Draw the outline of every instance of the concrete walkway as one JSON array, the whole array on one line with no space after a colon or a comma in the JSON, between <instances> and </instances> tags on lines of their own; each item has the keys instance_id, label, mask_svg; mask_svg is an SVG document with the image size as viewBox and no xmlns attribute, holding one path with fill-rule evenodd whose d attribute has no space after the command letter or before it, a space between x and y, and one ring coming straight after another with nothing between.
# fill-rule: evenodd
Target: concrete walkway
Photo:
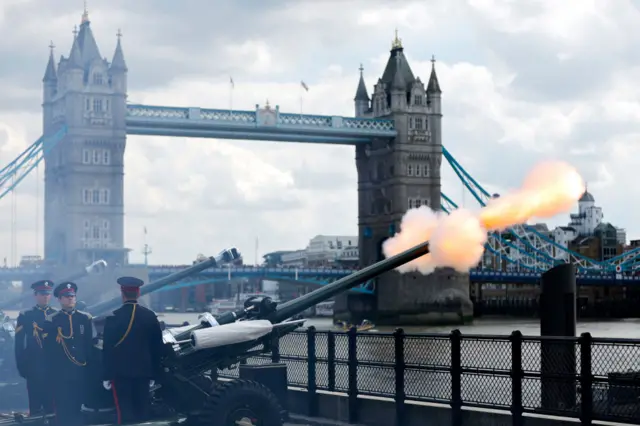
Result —
<instances>
[{"instance_id":1,"label":"concrete walkway","mask_svg":"<svg viewBox=\"0 0 640 426\"><path fill-rule=\"evenodd\" d=\"M360 426L358 425L350 424L333 420L328 419L316 418L309 418L309 417L292 414L290 416L290 422L285 424L284 426Z\"/></svg>"}]
</instances>

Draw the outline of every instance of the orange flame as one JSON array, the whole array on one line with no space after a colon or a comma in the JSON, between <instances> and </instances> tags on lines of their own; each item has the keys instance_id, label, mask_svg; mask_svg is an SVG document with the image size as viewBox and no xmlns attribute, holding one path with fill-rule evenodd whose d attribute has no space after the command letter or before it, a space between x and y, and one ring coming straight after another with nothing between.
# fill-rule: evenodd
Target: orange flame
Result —
<instances>
[{"instance_id":1,"label":"orange flame","mask_svg":"<svg viewBox=\"0 0 640 426\"><path fill-rule=\"evenodd\" d=\"M480 220L484 228L490 230L501 230L514 225L524 223L532 218L549 218L569 210L585 191L585 183L574 167L562 162L548 162L540 164L533 169L525 180L522 188L512 193L499 198L492 199L480 213Z\"/></svg>"},{"instance_id":2,"label":"orange flame","mask_svg":"<svg viewBox=\"0 0 640 426\"><path fill-rule=\"evenodd\" d=\"M386 257L398 254L426 240L430 240L430 253L398 268L401 273L417 271L423 274L429 274L437 267L451 267L461 272L466 272L480 261L483 254L488 231L502 230L511 226L524 223L533 218L549 218L569 210L585 191L585 183L575 168L563 162L548 162L537 165L529 174L520 189L499 198L494 198L476 215L464 209L457 209L447 216L435 213L428 208L424 207L408 210L402 220L399 232L383 244L383 251Z\"/></svg>"}]
</instances>

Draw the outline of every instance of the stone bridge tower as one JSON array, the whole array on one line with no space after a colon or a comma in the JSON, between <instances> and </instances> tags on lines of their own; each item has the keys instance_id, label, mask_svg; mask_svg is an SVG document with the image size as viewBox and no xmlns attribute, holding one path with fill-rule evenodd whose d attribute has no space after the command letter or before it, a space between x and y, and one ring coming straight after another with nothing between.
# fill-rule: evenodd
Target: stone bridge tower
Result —
<instances>
[{"instance_id":1,"label":"stone bridge tower","mask_svg":"<svg viewBox=\"0 0 640 426\"><path fill-rule=\"evenodd\" d=\"M359 226L359 247L361 268L383 259L382 243L397 232L402 218L408 209L426 205L435 210L440 211L442 144L442 118L441 91L433 59L431 74L427 85L414 75L405 55L401 41L396 34L384 72L375 85L371 99L368 95L362 71L354 100L356 117L383 118L394 120L398 135L393 141L379 140L369 145L356 147L356 161L358 174ZM375 298L371 301L361 295L350 295L347 307L338 301L337 305L349 311L352 320L375 319L380 324L443 321L458 321L461 315L467 316L472 308L469 298L468 275L457 274L448 269L440 269L427 277L417 273L403 275L396 272L387 273L377 279Z\"/></svg>"},{"instance_id":2,"label":"stone bridge tower","mask_svg":"<svg viewBox=\"0 0 640 426\"><path fill-rule=\"evenodd\" d=\"M67 134L47 156L45 162L45 259L59 266L69 267L87 264L98 259L105 259L113 266L126 264L128 250L124 248L123 158L126 140L125 118L126 114L127 70L119 34L112 62L102 57L92 31L88 14L85 10L79 30L75 30L69 57L61 56L56 65L52 49L43 80L43 124L45 136L53 135L62 125L67 127Z\"/></svg>"}]
</instances>

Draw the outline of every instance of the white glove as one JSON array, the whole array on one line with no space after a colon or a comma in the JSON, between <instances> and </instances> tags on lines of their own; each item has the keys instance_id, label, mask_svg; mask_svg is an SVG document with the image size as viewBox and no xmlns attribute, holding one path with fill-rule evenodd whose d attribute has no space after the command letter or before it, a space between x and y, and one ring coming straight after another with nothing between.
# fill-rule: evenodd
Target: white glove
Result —
<instances>
[{"instance_id":1,"label":"white glove","mask_svg":"<svg viewBox=\"0 0 640 426\"><path fill-rule=\"evenodd\" d=\"M105 389L106 390L111 390L112 387L111 382L112 381L103 381L103 386Z\"/></svg>"},{"instance_id":2,"label":"white glove","mask_svg":"<svg viewBox=\"0 0 640 426\"><path fill-rule=\"evenodd\" d=\"M154 386L155 385L155 381L154 380L150 380L149 385L150 388Z\"/></svg>"}]
</instances>

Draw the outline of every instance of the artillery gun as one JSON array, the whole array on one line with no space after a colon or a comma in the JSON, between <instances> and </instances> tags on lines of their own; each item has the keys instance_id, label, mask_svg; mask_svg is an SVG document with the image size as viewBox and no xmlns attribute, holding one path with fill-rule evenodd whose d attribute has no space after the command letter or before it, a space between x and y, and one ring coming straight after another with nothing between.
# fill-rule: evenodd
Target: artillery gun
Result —
<instances>
[{"instance_id":1,"label":"artillery gun","mask_svg":"<svg viewBox=\"0 0 640 426\"><path fill-rule=\"evenodd\" d=\"M68 276L58 282L69 281L76 281L88 275L100 274L108 267L106 260L99 260L92 263L83 269ZM24 301L28 300L32 293L24 292L19 295L0 303L0 312L3 310L19 308Z\"/></svg>"},{"instance_id":2,"label":"artillery gun","mask_svg":"<svg viewBox=\"0 0 640 426\"><path fill-rule=\"evenodd\" d=\"M379 262L298 298L279 304L267 297L258 296L247 299L242 309L215 317L210 314L204 314L197 325L168 329L163 332L165 344L163 358L163 373L150 389L159 420L167 422L186 420L188 425L225 426L239 425L282 426L287 415L284 402L276 396L278 392L256 381L246 380L217 381L217 371L231 367L259 354L269 353L277 340L301 326L304 320L288 320L292 317L319 303L338 295L424 255L429 252L429 243L425 242L402 253ZM117 299L87 308L93 315L103 315L119 304ZM42 424L43 418L20 418L19 423ZM164 285L151 284L142 288L142 294L157 290ZM19 425L18 420L12 418L0 424L8 426ZM92 424L105 424L101 421Z\"/></svg>"}]
</instances>

